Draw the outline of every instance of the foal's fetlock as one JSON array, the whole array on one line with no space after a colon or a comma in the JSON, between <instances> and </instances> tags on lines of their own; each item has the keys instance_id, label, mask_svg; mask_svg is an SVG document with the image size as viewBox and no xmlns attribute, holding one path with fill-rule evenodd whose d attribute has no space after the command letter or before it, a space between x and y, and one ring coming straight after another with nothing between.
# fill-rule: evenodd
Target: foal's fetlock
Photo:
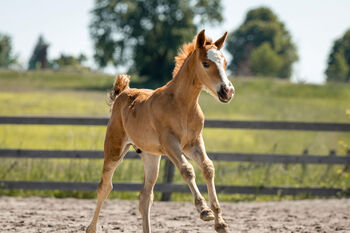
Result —
<instances>
[{"instance_id":1,"label":"foal's fetlock","mask_svg":"<svg viewBox=\"0 0 350 233\"><path fill-rule=\"evenodd\" d=\"M216 232L221 233L227 233L228 231L228 224L224 222L226 221L221 220L222 221L217 221L219 222L215 223L215 228Z\"/></svg>"},{"instance_id":2,"label":"foal's fetlock","mask_svg":"<svg viewBox=\"0 0 350 233\"><path fill-rule=\"evenodd\" d=\"M199 214L200 213L203 211L203 210L208 208L204 198L202 197L195 197L194 202L196 208Z\"/></svg>"},{"instance_id":3,"label":"foal's fetlock","mask_svg":"<svg viewBox=\"0 0 350 233\"><path fill-rule=\"evenodd\" d=\"M207 208L208 209L203 209L200 213L200 218L204 221L210 221L215 219L215 217L213 211L211 209Z\"/></svg>"}]
</instances>

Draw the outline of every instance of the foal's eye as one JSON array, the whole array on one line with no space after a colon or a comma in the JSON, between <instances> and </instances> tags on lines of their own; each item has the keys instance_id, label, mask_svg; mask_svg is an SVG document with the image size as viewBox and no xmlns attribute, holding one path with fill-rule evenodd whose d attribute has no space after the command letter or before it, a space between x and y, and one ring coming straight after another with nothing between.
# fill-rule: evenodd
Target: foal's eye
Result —
<instances>
[{"instance_id":1,"label":"foal's eye","mask_svg":"<svg viewBox=\"0 0 350 233\"><path fill-rule=\"evenodd\" d=\"M207 62L202 62L203 67L205 68L209 68L209 63Z\"/></svg>"}]
</instances>

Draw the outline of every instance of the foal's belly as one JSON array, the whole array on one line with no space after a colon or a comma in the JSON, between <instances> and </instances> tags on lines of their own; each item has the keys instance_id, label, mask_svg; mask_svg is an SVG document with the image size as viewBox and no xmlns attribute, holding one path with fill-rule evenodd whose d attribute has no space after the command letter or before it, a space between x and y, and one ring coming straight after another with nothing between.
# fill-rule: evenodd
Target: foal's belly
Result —
<instances>
[{"instance_id":1,"label":"foal's belly","mask_svg":"<svg viewBox=\"0 0 350 233\"><path fill-rule=\"evenodd\" d=\"M151 125L147 115L143 115L140 117L135 116L132 112L128 112L125 116L124 125L124 129L129 139L136 147L145 152L158 155L162 155L163 153L161 149L161 145L160 144L158 135Z\"/></svg>"}]
</instances>

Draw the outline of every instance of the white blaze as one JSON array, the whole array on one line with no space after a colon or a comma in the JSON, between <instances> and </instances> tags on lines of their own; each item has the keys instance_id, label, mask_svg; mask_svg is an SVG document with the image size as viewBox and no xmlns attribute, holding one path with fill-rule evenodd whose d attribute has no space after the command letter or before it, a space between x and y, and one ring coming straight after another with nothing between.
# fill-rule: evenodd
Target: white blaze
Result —
<instances>
[{"instance_id":1,"label":"white blaze","mask_svg":"<svg viewBox=\"0 0 350 233\"><path fill-rule=\"evenodd\" d=\"M213 48L212 48L207 51L207 58L216 64L217 67L221 78L221 80L227 87L230 86L230 82L227 77L226 73L224 69L224 61L225 63L224 57L221 51ZM220 85L222 84L219 84L218 88L220 88Z\"/></svg>"}]
</instances>

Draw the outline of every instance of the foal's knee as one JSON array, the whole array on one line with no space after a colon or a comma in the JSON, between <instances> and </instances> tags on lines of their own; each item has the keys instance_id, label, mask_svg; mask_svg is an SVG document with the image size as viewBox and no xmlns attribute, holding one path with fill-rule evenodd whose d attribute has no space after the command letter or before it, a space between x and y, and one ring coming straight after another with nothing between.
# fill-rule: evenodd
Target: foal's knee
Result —
<instances>
[{"instance_id":1,"label":"foal's knee","mask_svg":"<svg viewBox=\"0 0 350 233\"><path fill-rule=\"evenodd\" d=\"M185 180L191 180L195 179L195 175L194 170L191 164L190 163L186 163L186 164L181 165L180 170L181 174Z\"/></svg>"},{"instance_id":2,"label":"foal's knee","mask_svg":"<svg viewBox=\"0 0 350 233\"><path fill-rule=\"evenodd\" d=\"M204 176L206 180L210 180L214 178L215 174L215 170L214 165L212 161L208 159L209 160L204 160L202 165L203 167L202 166L203 176Z\"/></svg>"},{"instance_id":3,"label":"foal's knee","mask_svg":"<svg viewBox=\"0 0 350 233\"><path fill-rule=\"evenodd\" d=\"M98 185L97 192L98 195L107 195L112 191L113 187L112 183L110 182L105 182L102 178Z\"/></svg>"},{"instance_id":4,"label":"foal's knee","mask_svg":"<svg viewBox=\"0 0 350 233\"><path fill-rule=\"evenodd\" d=\"M154 197L153 192L153 191L148 192L142 191L141 191L139 195L139 199L140 203L145 201L149 202L153 202Z\"/></svg>"}]
</instances>

